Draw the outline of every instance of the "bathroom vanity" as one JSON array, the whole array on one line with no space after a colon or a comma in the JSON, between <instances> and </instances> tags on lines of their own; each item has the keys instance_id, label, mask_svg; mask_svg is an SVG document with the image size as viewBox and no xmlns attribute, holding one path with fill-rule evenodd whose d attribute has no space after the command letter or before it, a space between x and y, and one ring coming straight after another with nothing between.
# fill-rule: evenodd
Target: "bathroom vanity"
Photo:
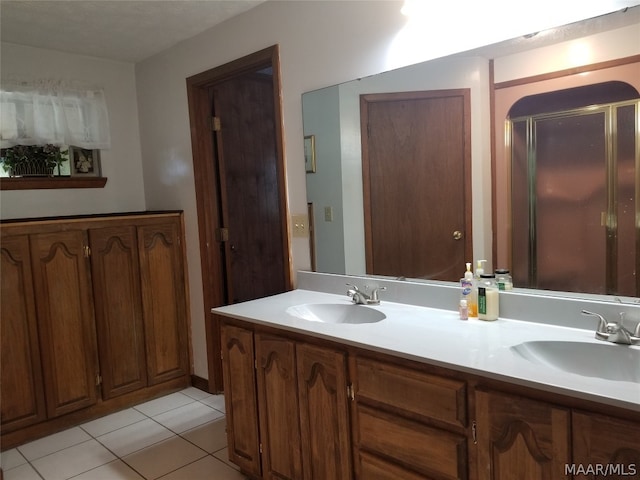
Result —
<instances>
[{"instance_id":1,"label":"bathroom vanity","mask_svg":"<svg viewBox=\"0 0 640 480\"><path fill-rule=\"evenodd\" d=\"M343 276L330 276L339 294L299 289L272 297L214 309L221 322L229 458L252 478L329 479L427 479L476 479L640 478L640 347L620 346L595 340L593 330L500 317L497 322L460 321L456 311L394 302L386 299L407 297L401 287L390 282L379 306L354 305L347 296ZM456 290L432 285L422 293L435 304L456 295ZM575 374L576 369L590 367L598 362L601 355L605 369ZM571 361L584 350L585 354L577 363Z\"/></svg>"}]
</instances>

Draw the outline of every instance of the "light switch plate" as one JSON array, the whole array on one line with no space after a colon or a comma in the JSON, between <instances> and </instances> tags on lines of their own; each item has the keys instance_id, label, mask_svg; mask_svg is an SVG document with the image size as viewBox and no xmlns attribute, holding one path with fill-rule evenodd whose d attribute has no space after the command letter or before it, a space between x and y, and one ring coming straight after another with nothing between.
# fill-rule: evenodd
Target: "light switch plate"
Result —
<instances>
[{"instance_id":1,"label":"light switch plate","mask_svg":"<svg viewBox=\"0 0 640 480\"><path fill-rule=\"evenodd\" d=\"M293 215L291 216L293 231L292 233L293 237L309 237L309 226L308 219L307 215L303 214Z\"/></svg>"},{"instance_id":2,"label":"light switch plate","mask_svg":"<svg viewBox=\"0 0 640 480\"><path fill-rule=\"evenodd\" d=\"M327 222L332 222L333 220L333 211L332 207L328 206L325 206L324 209L324 220Z\"/></svg>"}]
</instances>

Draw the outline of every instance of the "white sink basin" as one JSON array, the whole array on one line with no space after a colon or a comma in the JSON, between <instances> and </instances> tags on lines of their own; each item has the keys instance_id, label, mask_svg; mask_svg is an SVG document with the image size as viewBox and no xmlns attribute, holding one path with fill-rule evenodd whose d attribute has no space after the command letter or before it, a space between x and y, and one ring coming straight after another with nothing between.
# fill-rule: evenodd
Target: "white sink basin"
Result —
<instances>
[{"instance_id":1,"label":"white sink basin","mask_svg":"<svg viewBox=\"0 0 640 480\"><path fill-rule=\"evenodd\" d=\"M527 360L540 365L549 366L567 372L589 377L595 377L609 380L633 382L640 383L640 348L606 343L597 344L593 343L558 341L529 341L511 347L511 350Z\"/></svg>"},{"instance_id":2,"label":"white sink basin","mask_svg":"<svg viewBox=\"0 0 640 480\"><path fill-rule=\"evenodd\" d=\"M385 314L377 310L361 305L347 303L341 304L326 304L322 303L314 304L310 303L306 304L297 305L287 308L286 313L305 320L325 323L344 324L354 324L373 323L378 322L386 318Z\"/></svg>"}]
</instances>

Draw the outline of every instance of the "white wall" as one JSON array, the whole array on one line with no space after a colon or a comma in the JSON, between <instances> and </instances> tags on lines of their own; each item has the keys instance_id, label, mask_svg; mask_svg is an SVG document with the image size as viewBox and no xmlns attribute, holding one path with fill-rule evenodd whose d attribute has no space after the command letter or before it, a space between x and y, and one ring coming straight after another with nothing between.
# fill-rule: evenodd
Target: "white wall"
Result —
<instances>
[{"instance_id":1,"label":"white wall","mask_svg":"<svg viewBox=\"0 0 640 480\"><path fill-rule=\"evenodd\" d=\"M101 151L102 173L109 179L103 189L65 189L0 191L0 218L5 219L28 217L104 213L145 210L145 204L136 97L134 68L132 64L6 43L1 43L1 78L42 79L76 81L104 88L110 120L112 148Z\"/></svg>"},{"instance_id":2,"label":"white wall","mask_svg":"<svg viewBox=\"0 0 640 480\"><path fill-rule=\"evenodd\" d=\"M483 19L474 14L466 24L459 22L460 11L448 7L441 12L447 17L429 16L430 25L421 27L423 32L439 31L436 40L413 43L401 34L408 21L400 12L403 1L370 0L350 1L269 1L137 65L136 69L146 202L149 209L178 208L185 210L192 321L192 336L196 375L207 377L201 274L185 78L275 44L280 44L285 146L289 208L292 214L306 214L306 204L301 97L302 93L414 63L417 56L390 57L400 44L405 53L418 53L421 61L611 11L615 9L602 2L595 6L588 2L578 2L561 17L553 18L559 9L542 9L545 15L535 17L522 11L528 5L520 5L509 20L504 18L505 9L499 16L482 2ZM293 238L292 242L294 269L304 269L310 267L307 238ZM490 178L489 168L473 165L485 179ZM473 39L474 45L457 46L460 38ZM490 34L479 41L479 33ZM626 6L636 3L627 1Z\"/></svg>"}]
</instances>

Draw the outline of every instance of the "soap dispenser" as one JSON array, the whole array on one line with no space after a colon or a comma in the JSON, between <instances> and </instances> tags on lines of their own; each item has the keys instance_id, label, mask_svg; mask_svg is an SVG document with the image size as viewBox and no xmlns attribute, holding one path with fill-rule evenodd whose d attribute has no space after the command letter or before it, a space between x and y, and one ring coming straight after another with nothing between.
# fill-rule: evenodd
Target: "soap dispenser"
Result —
<instances>
[{"instance_id":1,"label":"soap dispenser","mask_svg":"<svg viewBox=\"0 0 640 480\"><path fill-rule=\"evenodd\" d=\"M484 264L486 264L487 260L482 259L484 260L478 260L477 263L475 273L475 277L476 281L478 281L484 273Z\"/></svg>"},{"instance_id":2,"label":"soap dispenser","mask_svg":"<svg viewBox=\"0 0 640 480\"><path fill-rule=\"evenodd\" d=\"M469 261L466 265L466 270L463 278L460 279L461 287L461 294L460 301L466 301L466 305L469 317L477 317L477 293L476 284L473 273L471 270L471 264Z\"/></svg>"}]
</instances>

